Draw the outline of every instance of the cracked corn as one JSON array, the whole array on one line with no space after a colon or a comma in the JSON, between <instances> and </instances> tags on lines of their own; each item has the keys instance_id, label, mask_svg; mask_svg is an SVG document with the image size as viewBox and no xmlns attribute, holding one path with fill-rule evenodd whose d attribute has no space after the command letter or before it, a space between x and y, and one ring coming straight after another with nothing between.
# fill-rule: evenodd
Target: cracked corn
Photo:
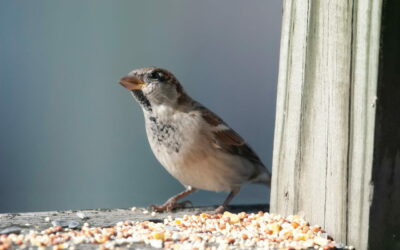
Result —
<instances>
[{"instance_id":1,"label":"cracked corn","mask_svg":"<svg viewBox=\"0 0 400 250\"><path fill-rule=\"evenodd\" d=\"M149 221L130 221L120 222L113 226L104 228L90 227L86 222L80 230L65 229L59 226L52 227L42 231L31 231L27 234L10 234L0 235L0 249L39 247L50 247L54 249L79 248L80 244L97 244L100 249L111 249L122 246L128 247L140 244L145 244L154 248L179 249L246 249L250 248L257 249L338 249L351 249L341 244L337 244L320 226L313 226L298 216L283 217L279 215L261 212L257 213L226 213L216 215L203 213L199 215L186 215L181 218L168 217L163 223L156 223Z\"/></svg>"}]
</instances>

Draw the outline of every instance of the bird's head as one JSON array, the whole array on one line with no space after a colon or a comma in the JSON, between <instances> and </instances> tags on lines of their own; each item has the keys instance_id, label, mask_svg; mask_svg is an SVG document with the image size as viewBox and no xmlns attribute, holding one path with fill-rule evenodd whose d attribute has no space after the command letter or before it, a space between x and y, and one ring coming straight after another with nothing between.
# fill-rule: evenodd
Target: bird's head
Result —
<instances>
[{"instance_id":1,"label":"bird's head","mask_svg":"<svg viewBox=\"0 0 400 250\"><path fill-rule=\"evenodd\" d=\"M137 99L143 98L151 105L163 105L176 106L185 95L183 90L180 84L174 75L168 71L164 69L153 67L148 67L146 68L142 68L131 71L129 74L121 78L119 82L124 87L133 92L133 93ZM142 105L143 104L140 99L139 101Z\"/></svg>"}]
</instances>

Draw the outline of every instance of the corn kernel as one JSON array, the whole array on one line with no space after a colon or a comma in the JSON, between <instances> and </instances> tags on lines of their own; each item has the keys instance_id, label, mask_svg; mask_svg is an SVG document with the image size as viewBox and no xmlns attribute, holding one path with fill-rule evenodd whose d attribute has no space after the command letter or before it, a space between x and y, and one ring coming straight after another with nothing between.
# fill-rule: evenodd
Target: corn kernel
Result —
<instances>
[{"instance_id":1,"label":"corn kernel","mask_svg":"<svg viewBox=\"0 0 400 250\"><path fill-rule=\"evenodd\" d=\"M278 234L281 229L281 226L279 224L273 223L275 224L271 224L270 228L273 232L274 234Z\"/></svg>"},{"instance_id":2,"label":"corn kernel","mask_svg":"<svg viewBox=\"0 0 400 250\"><path fill-rule=\"evenodd\" d=\"M239 216L235 214L231 214L230 219L230 223L236 223L240 222L240 220Z\"/></svg>"},{"instance_id":3,"label":"corn kernel","mask_svg":"<svg viewBox=\"0 0 400 250\"><path fill-rule=\"evenodd\" d=\"M297 222L293 222L291 223L292 227L296 229L299 225Z\"/></svg>"},{"instance_id":4,"label":"corn kernel","mask_svg":"<svg viewBox=\"0 0 400 250\"><path fill-rule=\"evenodd\" d=\"M157 232L153 234L153 238L157 240L161 240L164 241L165 239L165 234L161 232Z\"/></svg>"},{"instance_id":5,"label":"corn kernel","mask_svg":"<svg viewBox=\"0 0 400 250\"><path fill-rule=\"evenodd\" d=\"M317 237L315 238L314 239L314 243L319 244L317 245L323 246L328 244L328 240L321 237Z\"/></svg>"},{"instance_id":6,"label":"corn kernel","mask_svg":"<svg viewBox=\"0 0 400 250\"><path fill-rule=\"evenodd\" d=\"M296 235L294 238L294 240L299 241L305 241L306 239L306 235L302 234L298 234L300 235Z\"/></svg>"}]
</instances>

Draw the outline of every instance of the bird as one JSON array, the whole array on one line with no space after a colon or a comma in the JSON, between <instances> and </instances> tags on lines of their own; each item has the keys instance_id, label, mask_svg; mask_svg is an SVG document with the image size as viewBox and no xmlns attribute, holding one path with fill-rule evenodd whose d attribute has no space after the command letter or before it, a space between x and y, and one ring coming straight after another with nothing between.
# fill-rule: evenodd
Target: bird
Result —
<instances>
[{"instance_id":1,"label":"bird","mask_svg":"<svg viewBox=\"0 0 400 250\"><path fill-rule=\"evenodd\" d=\"M223 213L227 208L229 203L239 192L242 186L249 183L262 184L270 187L271 179L271 174L254 151L246 143L244 139L216 114L189 96L175 76L168 70L156 67L146 67L133 70L119 80L120 84L131 92L133 97L140 105L143 111L147 138L154 155L164 168L185 187L185 190L169 198L164 204L150 206L155 212L169 211L186 206L191 201L177 202L182 198L198 190L205 190L219 192L230 192L222 204L215 209L214 213Z\"/></svg>"}]
</instances>

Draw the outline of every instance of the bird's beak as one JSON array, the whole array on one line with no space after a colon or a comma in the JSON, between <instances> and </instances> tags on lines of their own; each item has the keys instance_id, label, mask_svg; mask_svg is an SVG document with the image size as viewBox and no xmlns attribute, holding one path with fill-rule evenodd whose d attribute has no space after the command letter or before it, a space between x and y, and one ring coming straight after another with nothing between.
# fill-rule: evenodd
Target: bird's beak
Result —
<instances>
[{"instance_id":1,"label":"bird's beak","mask_svg":"<svg viewBox=\"0 0 400 250\"><path fill-rule=\"evenodd\" d=\"M133 76L124 76L126 77L122 77L119 82L122 86L130 90L138 90L143 89L141 88L147 84L138 78L139 77Z\"/></svg>"}]
</instances>

